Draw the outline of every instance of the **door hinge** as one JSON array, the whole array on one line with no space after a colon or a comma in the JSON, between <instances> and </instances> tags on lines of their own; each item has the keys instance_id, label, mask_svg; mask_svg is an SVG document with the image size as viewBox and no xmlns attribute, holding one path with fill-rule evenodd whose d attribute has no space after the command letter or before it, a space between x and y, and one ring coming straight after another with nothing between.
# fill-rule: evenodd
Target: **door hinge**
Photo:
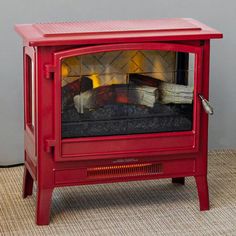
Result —
<instances>
[{"instance_id":1,"label":"door hinge","mask_svg":"<svg viewBox=\"0 0 236 236\"><path fill-rule=\"evenodd\" d=\"M56 140L51 139L47 139L45 142L45 151L49 153L51 153L55 147L56 143Z\"/></svg>"},{"instance_id":2,"label":"door hinge","mask_svg":"<svg viewBox=\"0 0 236 236\"><path fill-rule=\"evenodd\" d=\"M50 64L46 64L44 67L45 77L47 79L53 79L54 78L53 74L55 71L55 67L54 66Z\"/></svg>"}]
</instances>

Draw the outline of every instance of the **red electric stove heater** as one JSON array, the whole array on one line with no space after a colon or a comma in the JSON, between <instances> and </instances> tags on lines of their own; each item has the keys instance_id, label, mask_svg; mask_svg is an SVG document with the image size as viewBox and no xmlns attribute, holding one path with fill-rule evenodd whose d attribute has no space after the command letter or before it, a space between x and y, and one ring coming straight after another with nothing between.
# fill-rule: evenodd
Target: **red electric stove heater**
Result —
<instances>
[{"instance_id":1,"label":"red electric stove heater","mask_svg":"<svg viewBox=\"0 0 236 236\"><path fill-rule=\"evenodd\" d=\"M165 178L172 178L173 183L184 184L185 177L195 176L201 210L209 210L207 175L208 114L212 114L213 110L208 102L210 39L223 37L221 33L195 20L181 18L175 19L92 22L55 23L16 25L16 31L23 37L24 47L24 110L25 164L23 186L23 198L31 195L34 180L37 186L36 224L41 225L49 224L52 193L55 187L90 184L108 183Z\"/></svg>"}]
</instances>

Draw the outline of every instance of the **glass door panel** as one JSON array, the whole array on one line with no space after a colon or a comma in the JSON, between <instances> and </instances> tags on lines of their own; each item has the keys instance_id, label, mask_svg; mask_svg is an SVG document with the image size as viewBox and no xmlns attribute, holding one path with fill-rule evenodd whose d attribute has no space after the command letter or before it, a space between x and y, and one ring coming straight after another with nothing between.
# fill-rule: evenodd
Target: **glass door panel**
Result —
<instances>
[{"instance_id":1,"label":"glass door panel","mask_svg":"<svg viewBox=\"0 0 236 236\"><path fill-rule=\"evenodd\" d=\"M126 50L120 51L101 52L97 53L68 57L62 60L61 64L62 124L62 138L101 136L113 135L136 134L183 131L192 130L193 122L193 102L194 80L194 66L195 54L170 51L148 50Z\"/></svg>"}]
</instances>

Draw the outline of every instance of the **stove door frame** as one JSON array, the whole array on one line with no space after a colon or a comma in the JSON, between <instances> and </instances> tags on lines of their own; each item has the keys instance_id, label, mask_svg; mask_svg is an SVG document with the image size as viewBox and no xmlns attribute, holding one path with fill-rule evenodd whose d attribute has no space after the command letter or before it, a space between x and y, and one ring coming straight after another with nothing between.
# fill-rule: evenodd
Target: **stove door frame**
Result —
<instances>
[{"instance_id":1,"label":"stove door frame","mask_svg":"<svg viewBox=\"0 0 236 236\"><path fill-rule=\"evenodd\" d=\"M81 160L110 159L129 157L134 157L151 156L161 154L163 155L180 153L195 153L199 151L199 141L201 105L197 95L201 92L201 85L203 70L202 72L203 50L202 46L168 43L157 43L130 43L88 46L61 51L54 53L54 64L53 66L55 71L54 78L54 93L55 97L54 108L54 157L55 161L74 161ZM195 54L194 77L194 103L193 126L192 131L165 132L161 133L143 134L117 135L113 136L87 137L61 139L61 62L64 58L69 57L101 52L113 51L117 50L165 50L191 53Z\"/></svg>"}]
</instances>

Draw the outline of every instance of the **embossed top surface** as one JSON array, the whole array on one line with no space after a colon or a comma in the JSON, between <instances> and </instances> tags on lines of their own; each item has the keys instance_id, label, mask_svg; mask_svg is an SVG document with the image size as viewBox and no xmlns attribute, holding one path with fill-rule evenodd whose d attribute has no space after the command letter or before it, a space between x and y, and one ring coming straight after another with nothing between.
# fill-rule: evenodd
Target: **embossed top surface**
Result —
<instances>
[{"instance_id":1,"label":"embossed top surface","mask_svg":"<svg viewBox=\"0 0 236 236\"><path fill-rule=\"evenodd\" d=\"M34 24L33 26L38 30L46 37L69 35L93 34L102 33L128 32L136 32L159 31L166 31L189 30L200 30L202 29L198 26L181 18L177 19L145 20L121 21L112 21L98 22L94 21L82 22L74 22L52 23L44 23Z\"/></svg>"},{"instance_id":2,"label":"embossed top surface","mask_svg":"<svg viewBox=\"0 0 236 236\"><path fill-rule=\"evenodd\" d=\"M196 20L188 18L174 18L170 19L148 20L136 20L114 21L98 21L76 22L47 23L25 24L16 25L14 29L22 36L25 45L36 46L74 45L91 44L119 43L138 42L162 41L193 40L206 40L214 38L222 38L222 33Z\"/></svg>"}]
</instances>

